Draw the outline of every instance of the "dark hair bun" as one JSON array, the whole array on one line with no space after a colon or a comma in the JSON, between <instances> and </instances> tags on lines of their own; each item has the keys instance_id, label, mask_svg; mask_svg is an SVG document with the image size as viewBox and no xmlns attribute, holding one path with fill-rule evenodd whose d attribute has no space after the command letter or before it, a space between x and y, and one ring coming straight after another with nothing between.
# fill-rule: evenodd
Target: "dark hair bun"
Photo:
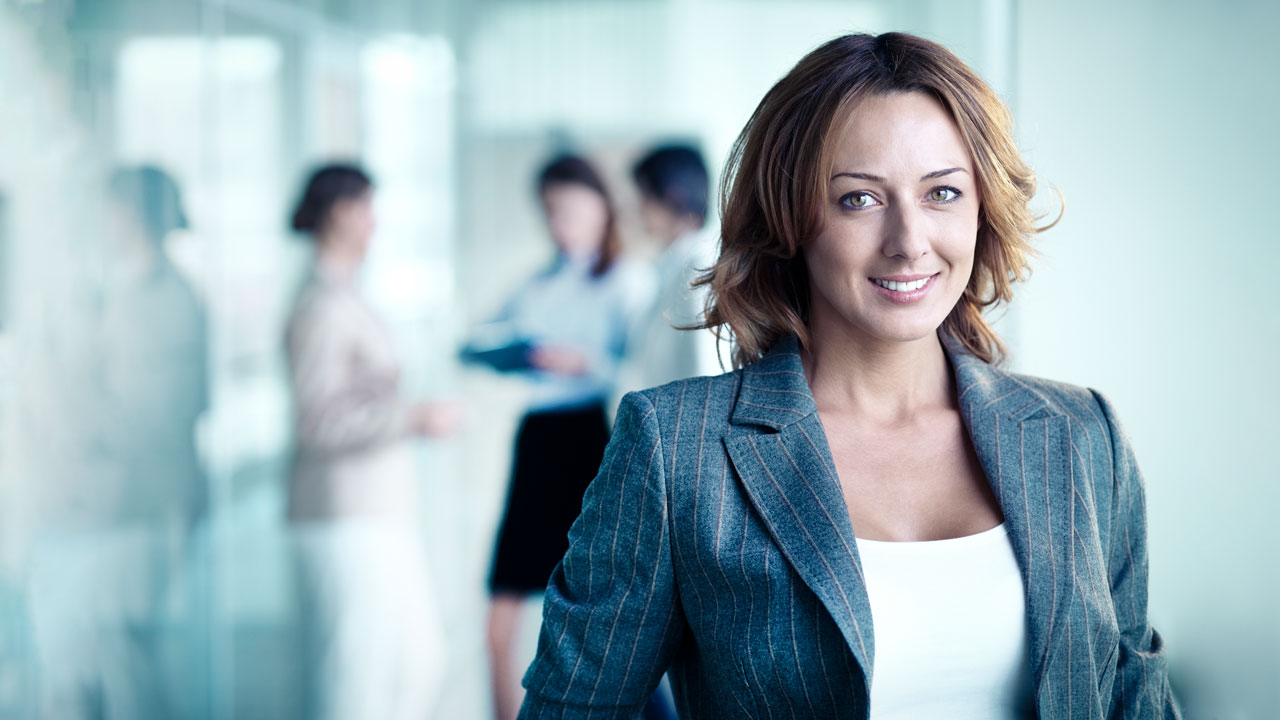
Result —
<instances>
[{"instance_id":1,"label":"dark hair bun","mask_svg":"<svg viewBox=\"0 0 1280 720\"><path fill-rule=\"evenodd\" d=\"M319 233L333 208L339 201L357 198L372 187L372 180L362 168L352 164L331 164L320 167L312 173L292 216L291 226L295 231L313 234Z\"/></svg>"}]
</instances>

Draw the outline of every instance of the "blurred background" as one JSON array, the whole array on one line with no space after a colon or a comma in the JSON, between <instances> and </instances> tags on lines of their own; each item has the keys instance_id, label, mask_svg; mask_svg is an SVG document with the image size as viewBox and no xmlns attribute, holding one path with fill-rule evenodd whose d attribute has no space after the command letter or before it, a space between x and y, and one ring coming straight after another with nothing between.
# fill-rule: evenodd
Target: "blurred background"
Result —
<instances>
[{"instance_id":1,"label":"blurred background","mask_svg":"<svg viewBox=\"0 0 1280 720\"><path fill-rule=\"evenodd\" d=\"M285 510L293 427L284 333L291 306L307 271L313 246L289 231L288 217L309 169L329 160L359 160L375 179L377 227L360 283L400 353L404 395L460 400L468 418L451 438L413 442L430 583L448 652L435 718L490 717L485 645L486 578L526 383L457 363L458 350L476 326L495 315L513 287L553 257L533 179L551 154L571 148L597 161L616 199L624 244L637 258L655 254L643 239L630 166L652 144L676 139L700 146L715 176L732 141L767 88L807 51L841 32L907 30L944 43L979 71L1012 106L1022 148L1042 179L1041 210L1056 213L1055 187L1067 198L1063 222L1039 239L1036 272L999 323L1015 370L1099 388L1114 401L1134 441L1147 482L1151 569L1150 616L1169 646L1172 679L1190 718L1274 718L1280 705L1280 522L1280 473L1272 453L1280 440L1280 308L1272 276L1280 261L1274 173L1280 161L1280 86L1270 75L1280 64L1280 4L1268 2L953 0L796 0L0 0L0 718L37 717L48 644L75 658L93 613L148 615L138 630L157 654L168 717L247 719L302 717L297 605ZM180 189L185 219L159 245L185 287L194 334L164 350L165 362L140 357L135 337L179 321L180 307L140 321L111 298L120 271L104 181L114 167L142 164L163 168ZM136 552L167 568L146 600L122 554L74 549L139 542L111 529L172 491L168 477L131 477L127 461L129 442L152 441L177 427L173 463L188 462L183 512ZM103 717L143 717L142 710L115 707L103 692L82 702ZM522 664L531 659L539 609L531 599L522 633ZM157 427L125 420L151 412Z\"/></svg>"}]
</instances>

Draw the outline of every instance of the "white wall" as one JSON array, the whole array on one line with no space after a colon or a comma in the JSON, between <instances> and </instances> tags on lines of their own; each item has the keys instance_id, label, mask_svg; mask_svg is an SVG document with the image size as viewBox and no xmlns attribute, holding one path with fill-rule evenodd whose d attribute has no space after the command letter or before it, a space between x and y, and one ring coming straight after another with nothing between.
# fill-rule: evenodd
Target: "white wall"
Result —
<instances>
[{"instance_id":1,"label":"white wall","mask_svg":"<svg viewBox=\"0 0 1280 720\"><path fill-rule=\"evenodd\" d=\"M1280 315L1272 273L1280 265L1275 170L1280 154L1276 115L1280 108L1280 85L1272 74L1280 64L1280 4L1257 2L1090 2L1025 2L1018 4L1016 110L1022 145L1045 183L1057 185L1068 199L1062 224L1039 239L1042 255L1033 278L1016 302L1016 369L1096 387L1113 399L1133 439L1147 483L1151 565L1150 614L1169 644L1173 672L1192 717L1271 718L1280 703L1280 564L1273 555L1280 546L1280 476L1273 453L1278 441Z\"/></svg>"}]
</instances>

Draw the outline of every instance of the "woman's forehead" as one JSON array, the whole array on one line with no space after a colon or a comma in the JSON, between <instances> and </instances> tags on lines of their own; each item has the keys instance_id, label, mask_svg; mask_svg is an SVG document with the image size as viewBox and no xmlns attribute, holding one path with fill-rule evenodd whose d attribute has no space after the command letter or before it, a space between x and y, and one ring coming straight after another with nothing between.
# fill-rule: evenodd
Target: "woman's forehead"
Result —
<instances>
[{"instance_id":1,"label":"woman's forehead","mask_svg":"<svg viewBox=\"0 0 1280 720\"><path fill-rule=\"evenodd\" d=\"M599 191L583 183L564 181L560 181L547 184L540 192L544 199L559 198L599 198Z\"/></svg>"},{"instance_id":2,"label":"woman's forehead","mask_svg":"<svg viewBox=\"0 0 1280 720\"><path fill-rule=\"evenodd\" d=\"M834 173L860 173L888 178L901 174L921 175L946 167L960 167L972 172L972 159L955 120L937 99L923 92L899 92L870 95L852 103L838 120L829 139L831 164Z\"/></svg>"}]
</instances>

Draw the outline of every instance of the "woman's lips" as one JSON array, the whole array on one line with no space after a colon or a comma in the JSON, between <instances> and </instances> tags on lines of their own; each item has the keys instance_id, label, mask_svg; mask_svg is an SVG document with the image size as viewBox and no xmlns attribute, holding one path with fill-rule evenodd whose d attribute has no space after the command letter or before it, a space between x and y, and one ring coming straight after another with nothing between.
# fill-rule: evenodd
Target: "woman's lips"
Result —
<instances>
[{"instance_id":1,"label":"woman's lips","mask_svg":"<svg viewBox=\"0 0 1280 720\"><path fill-rule=\"evenodd\" d=\"M891 276L887 278L869 278L869 282L873 285L881 296L890 301L900 304L910 304L919 301L928 294L939 274L929 275L903 276Z\"/></svg>"}]
</instances>

